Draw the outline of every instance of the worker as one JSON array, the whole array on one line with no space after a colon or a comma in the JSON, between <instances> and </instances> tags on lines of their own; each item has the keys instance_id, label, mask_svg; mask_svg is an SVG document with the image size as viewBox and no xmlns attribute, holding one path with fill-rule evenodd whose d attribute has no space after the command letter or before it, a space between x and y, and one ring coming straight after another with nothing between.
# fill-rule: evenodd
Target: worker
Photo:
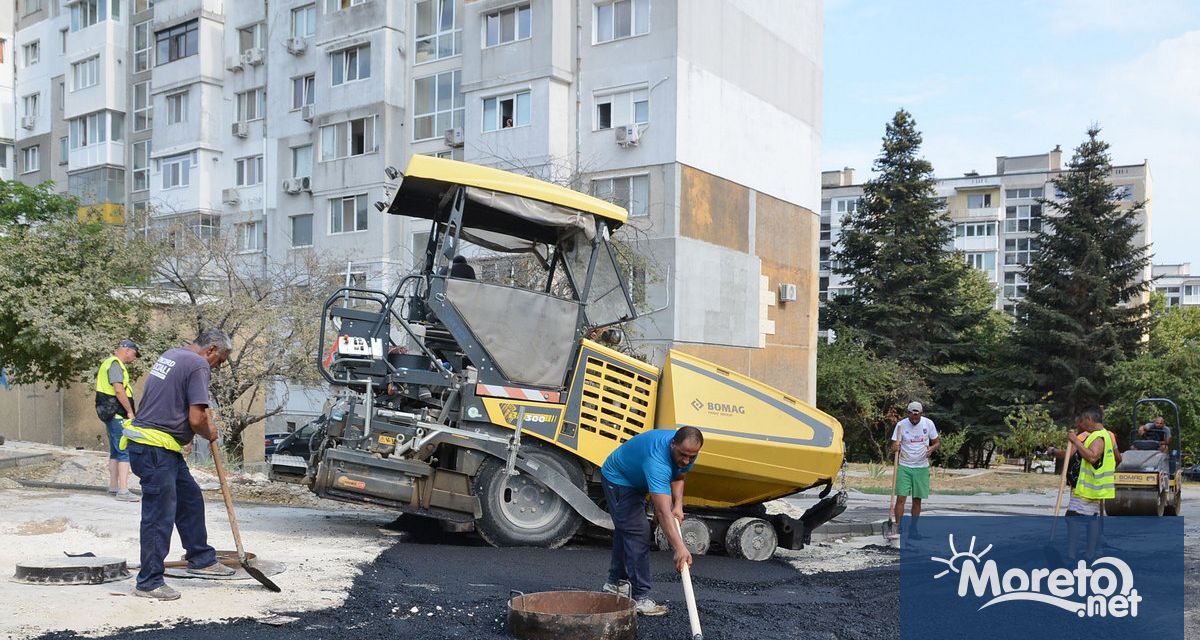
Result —
<instances>
[{"instance_id":1,"label":"worker","mask_svg":"<svg viewBox=\"0 0 1200 640\"><path fill-rule=\"evenodd\" d=\"M684 477L692 468L703 444L703 434L696 427L684 426L675 431L654 429L637 435L625 442L608 456L602 467L602 486L614 526L611 560L607 581L602 590L633 597L638 614L650 616L666 615L668 609L648 597L651 587L649 561L651 529L645 513L645 499L649 495L658 522L674 551L675 568L680 572L692 564L692 558L679 532L678 526L683 520Z\"/></svg>"},{"instance_id":2,"label":"worker","mask_svg":"<svg viewBox=\"0 0 1200 640\"><path fill-rule=\"evenodd\" d=\"M1165 420L1163 416L1156 416L1152 422L1144 424L1138 428L1138 433L1139 439L1157 440L1160 444L1160 450L1166 454L1169 450L1169 446L1172 440L1172 435L1171 428L1165 424Z\"/></svg>"},{"instance_id":3,"label":"worker","mask_svg":"<svg viewBox=\"0 0 1200 640\"><path fill-rule=\"evenodd\" d=\"M215 441L218 435L216 427L208 419L210 373L227 360L232 349L230 337L220 330L210 329L202 333L189 345L164 352L152 367L144 390L141 410L124 431L120 447L128 449L133 472L140 478L143 494L140 531L140 566L134 595L168 601L178 599L181 595L163 581L164 561L169 551L173 526L177 528L186 554L188 573L204 577L230 576L235 570L218 563L214 549L207 542L203 497L187 466L181 451L197 435Z\"/></svg>"},{"instance_id":4,"label":"worker","mask_svg":"<svg viewBox=\"0 0 1200 640\"><path fill-rule=\"evenodd\" d=\"M899 524L902 518L907 497L912 497L911 520L909 532L910 539L921 539L918 528L918 518L921 512L922 500L928 497L930 487L929 460L935 451L940 448L940 439L934 422L923 415L923 405L916 400L907 405L908 417L898 421L891 437L893 454L900 452L899 463L896 472L896 500L894 515L898 530L889 536L892 540L900 537Z\"/></svg>"},{"instance_id":5,"label":"worker","mask_svg":"<svg viewBox=\"0 0 1200 640\"><path fill-rule=\"evenodd\" d=\"M1108 431L1109 438L1112 444L1112 448L1115 464L1119 466L1122 460L1122 454L1119 449L1115 432ZM1049 447L1046 451L1046 453L1060 460L1067 457L1072 451L1068 448L1063 448ZM1077 433L1077 439L1081 444L1089 434L1086 432ZM1069 459L1065 464L1078 464ZM1056 469L1061 469L1056 463ZM1056 471L1057 474L1062 471Z\"/></svg>"},{"instance_id":6,"label":"worker","mask_svg":"<svg viewBox=\"0 0 1200 640\"><path fill-rule=\"evenodd\" d=\"M128 452L119 447L124 421L135 417L135 404L132 386L127 366L140 356L139 347L134 341L126 339L120 341L112 356L105 359L98 368L95 381L95 406L98 418L105 424L109 445L109 457L108 464L109 476L108 493L120 501L136 502L140 499L129 491L128 480L130 469Z\"/></svg>"},{"instance_id":7,"label":"worker","mask_svg":"<svg viewBox=\"0 0 1200 640\"><path fill-rule=\"evenodd\" d=\"M1094 516L1094 520L1088 522L1089 528L1088 544L1089 556L1094 556L1098 547L1099 519L1103 500L1115 498L1115 471L1116 465L1112 441L1103 423L1103 410L1098 406L1093 405L1084 409L1076 419L1076 429L1068 431L1068 448L1082 457L1078 478L1066 511L1070 534L1069 556L1074 558L1077 539L1076 529L1078 521L1074 518ZM1082 442L1077 438L1080 433L1086 434Z\"/></svg>"}]
</instances>

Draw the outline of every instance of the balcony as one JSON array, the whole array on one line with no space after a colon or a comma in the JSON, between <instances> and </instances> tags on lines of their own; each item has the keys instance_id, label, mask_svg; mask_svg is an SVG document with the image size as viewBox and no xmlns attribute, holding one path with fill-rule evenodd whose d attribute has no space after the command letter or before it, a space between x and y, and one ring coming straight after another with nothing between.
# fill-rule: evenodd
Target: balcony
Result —
<instances>
[{"instance_id":1,"label":"balcony","mask_svg":"<svg viewBox=\"0 0 1200 640\"><path fill-rule=\"evenodd\" d=\"M105 142L70 150L68 159L70 171L94 166L109 165L123 166L125 162L125 144L121 142Z\"/></svg>"},{"instance_id":2,"label":"balcony","mask_svg":"<svg viewBox=\"0 0 1200 640\"><path fill-rule=\"evenodd\" d=\"M973 237L955 237L953 246L954 250L966 252L993 251L998 251L998 236L975 236Z\"/></svg>"},{"instance_id":3,"label":"balcony","mask_svg":"<svg viewBox=\"0 0 1200 640\"><path fill-rule=\"evenodd\" d=\"M985 207L981 208L969 208L965 209L965 214L967 218L975 220L997 220L1001 219L1002 211L1001 207Z\"/></svg>"}]
</instances>

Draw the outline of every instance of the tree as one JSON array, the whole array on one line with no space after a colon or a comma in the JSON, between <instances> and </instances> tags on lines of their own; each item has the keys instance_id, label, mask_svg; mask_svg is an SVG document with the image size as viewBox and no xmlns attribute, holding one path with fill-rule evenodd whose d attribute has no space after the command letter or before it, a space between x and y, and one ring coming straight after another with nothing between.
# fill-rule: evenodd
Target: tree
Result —
<instances>
[{"instance_id":1,"label":"tree","mask_svg":"<svg viewBox=\"0 0 1200 640\"><path fill-rule=\"evenodd\" d=\"M1108 151L1109 145L1099 139L1099 127L1093 126L1087 131L1087 138L1075 151L1066 171L1052 181L1060 197L1039 201L1053 214L1045 218L1036 238L1040 248L1023 272L1030 286L1026 297L1018 305L1012 364L1018 375L1017 382L1031 398L1049 392L1051 411L1056 418L1069 418L1089 404L1101 403L1108 398L1106 372L1113 364L1136 355L1148 328L1149 304L1141 301L1150 284L1143 277L1151 259L1147 247L1134 244L1139 228L1137 217L1145 203L1139 202L1124 210L1109 179L1112 169Z\"/></svg>"},{"instance_id":2,"label":"tree","mask_svg":"<svg viewBox=\"0 0 1200 640\"><path fill-rule=\"evenodd\" d=\"M1064 447L1064 430L1056 428L1055 423L1046 409L1040 406L1029 406L1021 405L1004 417L1006 432L1002 435L995 436L996 445L1003 451L1013 457L1024 459L1023 471L1030 471L1033 453L1053 446Z\"/></svg>"},{"instance_id":3,"label":"tree","mask_svg":"<svg viewBox=\"0 0 1200 640\"><path fill-rule=\"evenodd\" d=\"M61 387L91 378L101 359L111 354L120 338L147 339L148 306L137 296L129 295L127 287L146 282L154 255L153 248L126 237L122 227L79 221L80 202L74 197L54 192L51 182L36 186L0 180L0 363L10 382L26 384L39 383Z\"/></svg>"}]
</instances>

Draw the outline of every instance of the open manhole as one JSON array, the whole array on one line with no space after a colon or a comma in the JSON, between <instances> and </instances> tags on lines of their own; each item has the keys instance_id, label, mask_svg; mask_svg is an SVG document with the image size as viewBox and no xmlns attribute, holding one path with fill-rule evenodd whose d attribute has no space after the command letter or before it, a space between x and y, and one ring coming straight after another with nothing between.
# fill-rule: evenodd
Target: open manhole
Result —
<instances>
[{"instance_id":1,"label":"open manhole","mask_svg":"<svg viewBox=\"0 0 1200 640\"><path fill-rule=\"evenodd\" d=\"M555 640L563 638L586 640L633 640L636 636L636 614L634 601L628 597L609 593L576 591L554 591L528 594L514 593L508 604L508 627L510 634L519 640Z\"/></svg>"},{"instance_id":2,"label":"open manhole","mask_svg":"<svg viewBox=\"0 0 1200 640\"><path fill-rule=\"evenodd\" d=\"M56 585L79 584L100 584L124 579L131 576L125 559L112 557L68 557L42 560L31 560L18 563L12 581L27 584L51 584Z\"/></svg>"}]
</instances>

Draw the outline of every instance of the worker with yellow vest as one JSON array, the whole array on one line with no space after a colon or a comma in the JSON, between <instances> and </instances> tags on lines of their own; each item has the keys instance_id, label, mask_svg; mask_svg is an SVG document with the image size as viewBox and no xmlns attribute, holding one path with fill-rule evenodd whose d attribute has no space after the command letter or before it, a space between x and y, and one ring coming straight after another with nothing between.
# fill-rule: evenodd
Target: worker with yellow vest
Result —
<instances>
[{"instance_id":1,"label":"worker with yellow vest","mask_svg":"<svg viewBox=\"0 0 1200 640\"><path fill-rule=\"evenodd\" d=\"M232 348L230 337L220 330L211 329L202 333L188 346L168 350L162 354L151 368L143 394L142 406L135 419L125 425L120 446L128 449L132 471L139 477L143 493L140 530L140 567L134 592L136 596L167 600L177 600L181 595L164 581L164 561L169 551L173 528L177 528L185 551L189 574L212 577L233 575L234 570L219 563L214 549L207 542L203 497L184 460L182 450L196 435L216 441L217 429L208 419L210 373L227 360Z\"/></svg>"},{"instance_id":2,"label":"worker with yellow vest","mask_svg":"<svg viewBox=\"0 0 1200 640\"><path fill-rule=\"evenodd\" d=\"M95 404L97 415L105 425L109 443L109 494L122 501L137 502L138 498L128 490L128 479L130 468L128 453L118 446L125 420L135 418L135 405L132 386L127 366L140 356L138 344L127 338L119 343L113 355L105 359L98 368L95 379Z\"/></svg>"},{"instance_id":3,"label":"worker with yellow vest","mask_svg":"<svg viewBox=\"0 0 1200 640\"><path fill-rule=\"evenodd\" d=\"M1078 453L1082 459L1077 480L1066 512L1069 534L1069 556L1074 559L1078 535L1076 529L1081 516L1088 518L1088 555L1094 556L1098 548L1100 531L1099 522L1103 500L1115 498L1115 471L1116 465L1113 441L1103 423L1103 411L1099 406L1091 405L1082 410L1076 420L1076 429L1086 435L1081 442L1075 429L1068 433L1068 446L1071 454Z\"/></svg>"}]
</instances>

